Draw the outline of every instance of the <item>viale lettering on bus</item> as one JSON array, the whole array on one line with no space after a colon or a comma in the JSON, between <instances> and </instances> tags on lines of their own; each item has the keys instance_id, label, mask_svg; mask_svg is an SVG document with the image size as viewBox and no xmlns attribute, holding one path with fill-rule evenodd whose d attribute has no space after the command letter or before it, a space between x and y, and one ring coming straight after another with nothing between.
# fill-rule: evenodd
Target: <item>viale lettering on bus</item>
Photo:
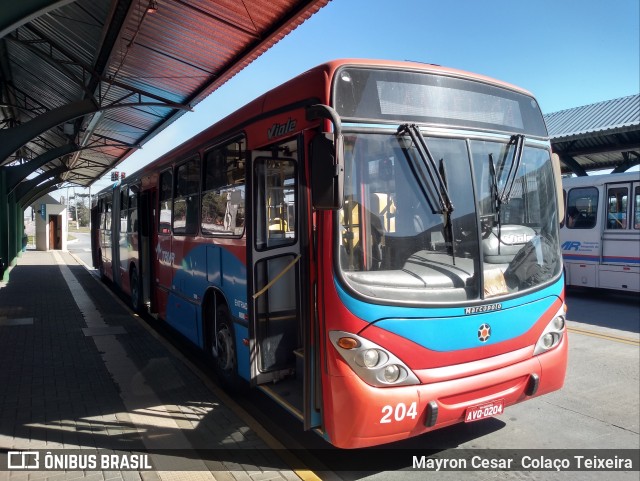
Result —
<instances>
[{"instance_id":1,"label":"viale lettering on bus","mask_svg":"<svg viewBox=\"0 0 640 481\"><path fill-rule=\"evenodd\" d=\"M268 130L267 134L269 139L271 139L285 135L293 131L296 127L296 120L289 118L286 123L282 124L278 123L274 123L272 127Z\"/></svg>"}]
</instances>

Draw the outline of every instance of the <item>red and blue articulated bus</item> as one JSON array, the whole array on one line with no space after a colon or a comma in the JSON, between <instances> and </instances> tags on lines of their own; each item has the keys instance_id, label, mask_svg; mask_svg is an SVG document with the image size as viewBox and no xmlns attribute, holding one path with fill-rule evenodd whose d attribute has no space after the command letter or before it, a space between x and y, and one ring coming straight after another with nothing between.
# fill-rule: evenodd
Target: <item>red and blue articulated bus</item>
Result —
<instances>
[{"instance_id":1,"label":"red and blue articulated bus","mask_svg":"<svg viewBox=\"0 0 640 481\"><path fill-rule=\"evenodd\" d=\"M93 212L94 262L101 274L129 296L134 309L153 313L210 355L221 381L230 387L244 382L263 390L336 447L357 448L396 441L457 423L470 422L503 413L509 406L563 387L567 362L563 269L558 235L562 194L557 157L553 156L541 111L535 99L526 91L482 76L426 64L349 59L325 63L272 90L135 173L99 193Z\"/></svg>"}]
</instances>

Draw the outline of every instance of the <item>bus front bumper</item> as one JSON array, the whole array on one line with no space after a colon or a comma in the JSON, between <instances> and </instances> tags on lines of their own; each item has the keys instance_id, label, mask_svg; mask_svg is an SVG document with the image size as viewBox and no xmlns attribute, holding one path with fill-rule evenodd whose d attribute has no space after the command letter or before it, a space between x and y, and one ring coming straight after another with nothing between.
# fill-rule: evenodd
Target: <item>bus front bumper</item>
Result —
<instances>
[{"instance_id":1,"label":"bus front bumper","mask_svg":"<svg viewBox=\"0 0 640 481\"><path fill-rule=\"evenodd\" d=\"M367 385L344 363L339 367L340 375L326 377L329 382L324 414L326 435L332 444L342 448L359 448L393 442L462 422L470 418L468 409L480 406L493 406L498 415L504 411L495 406L506 407L559 389L563 386L566 371L568 344L566 331L560 344L550 351L495 370L445 381L411 386L380 388ZM486 418L473 416L473 420Z\"/></svg>"}]
</instances>

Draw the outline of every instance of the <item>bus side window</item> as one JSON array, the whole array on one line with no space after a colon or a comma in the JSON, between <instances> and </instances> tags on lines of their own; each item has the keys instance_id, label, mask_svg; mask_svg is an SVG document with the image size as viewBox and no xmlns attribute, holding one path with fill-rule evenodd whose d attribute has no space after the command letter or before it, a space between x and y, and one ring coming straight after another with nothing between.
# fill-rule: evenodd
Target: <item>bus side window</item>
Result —
<instances>
[{"instance_id":1,"label":"bus side window","mask_svg":"<svg viewBox=\"0 0 640 481\"><path fill-rule=\"evenodd\" d=\"M566 227L570 229L589 229L594 228L597 222L598 202L598 190L594 187L586 187L584 188L574 188L569 191L567 198L566 219Z\"/></svg>"},{"instance_id":2,"label":"bus side window","mask_svg":"<svg viewBox=\"0 0 640 481\"><path fill-rule=\"evenodd\" d=\"M217 147L205 154L203 168L204 172L202 189L201 212L201 230L204 235L229 236L241 236L244 231L245 205L245 159L246 150L244 137Z\"/></svg>"},{"instance_id":3,"label":"bus side window","mask_svg":"<svg viewBox=\"0 0 640 481\"><path fill-rule=\"evenodd\" d=\"M127 230L128 233L137 233L138 231L137 203L137 192L130 188L129 193L128 215Z\"/></svg>"},{"instance_id":4,"label":"bus side window","mask_svg":"<svg viewBox=\"0 0 640 481\"><path fill-rule=\"evenodd\" d=\"M639 228L640 230L640 186L636 186L635 188L634 197L634 229L638 230Z\"/></svg>"},{"instance_id":5,"label":"bus side window","mask_svg":"<svg viewBox=\"0 0 640 481\"><path fill-rule=\"evenodd\" d=\"M177 167L176 173L176 182L173 209L173 230L175 235L193 235L197 233L199 224L198 220L199 198L200 170L200 162L199 158L195 158Z\"/></svg>"},{"instance_id":6,"label":"bus side window","mask_svg":"<svg viewBox=\"0 0 640 481\"><path fill-rule=\"evenodd\" d=\"M173 176L171 171L166 171L161 174L160 179L159 208L159 213L158 232L162 234L168 234L171 232L172 212L173 203L172 202L172 182Z\"/></svg>"},{"instance_id":7,"label":"bus side window","mask_svg":"<svg viewBox=\"0 0 640 481\"><path fill-rule=\"evenodd\" d=\"M608 209L607 224L607 229L627 229L627 211L628 189L625 187L608 188L608 201L607 205Z\"/></svg>"}]
</instances>

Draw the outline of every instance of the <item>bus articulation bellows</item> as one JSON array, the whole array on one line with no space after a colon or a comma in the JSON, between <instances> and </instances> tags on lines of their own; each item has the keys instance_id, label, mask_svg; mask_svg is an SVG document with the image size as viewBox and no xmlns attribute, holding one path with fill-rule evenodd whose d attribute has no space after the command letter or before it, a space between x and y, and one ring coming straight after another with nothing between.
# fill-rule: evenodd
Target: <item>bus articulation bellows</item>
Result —
<instances>
[{"instance_id":1,"label":"bus articulation bellows","mask_svg":"<svg viewBox=\"0 0 640 481\"><path fill-rule=\"evenodd\" d=\"M348 59L325 63L274 89L127 178L100 192L93 212L94 265L130 298L135 310L149 310L210 355L222 383L231 387L244 381L260 388L301 418L304 429L315 429L337 447L356 448L395 441L457 423L474 421L503 413L507 406L562 388L567 364L567 343L561 255L558 240L560 177L539 106L529 92L488 78L437 66L412 63Z\"/></svg>"}]
</instances>

